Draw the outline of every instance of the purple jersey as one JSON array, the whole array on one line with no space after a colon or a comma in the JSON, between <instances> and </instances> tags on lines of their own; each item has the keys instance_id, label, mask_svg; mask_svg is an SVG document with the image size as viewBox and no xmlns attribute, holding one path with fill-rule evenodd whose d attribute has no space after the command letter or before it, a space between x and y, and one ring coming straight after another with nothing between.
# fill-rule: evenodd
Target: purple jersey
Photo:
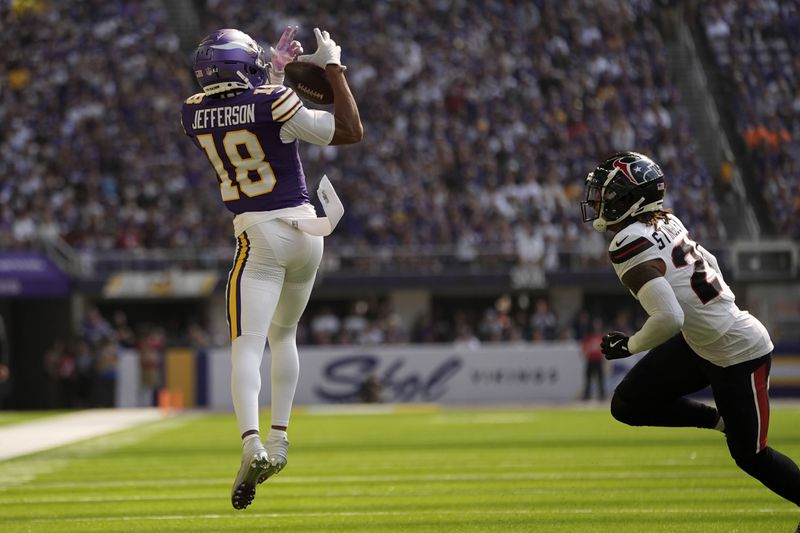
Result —
<instances>
[{"instance_id":1,"label":"purple jersey","mask_svg":"<svg viewBox=\"0 0 800 533\"><path fill-rule=\"evenodd\" d=\"M298 151L298 141L283 143L280 138L281 126L303 106L292 90L280 85L264 85L229 98L213 98L200 93L186 99L182 111L182 122L185 132L206 155L216 172L222 198L227 208L234 213L267 211L298 206L309 202L304 173Z\"/></svg>"}]
</instances>

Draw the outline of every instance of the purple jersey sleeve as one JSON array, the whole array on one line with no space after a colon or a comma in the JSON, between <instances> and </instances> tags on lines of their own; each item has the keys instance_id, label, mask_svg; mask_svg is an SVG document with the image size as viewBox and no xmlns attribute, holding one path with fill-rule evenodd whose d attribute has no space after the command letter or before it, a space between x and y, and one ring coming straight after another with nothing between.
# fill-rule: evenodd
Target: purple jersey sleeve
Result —
<instances>
[{"instance_id":1,"label":"purple jersey sleeve","mask_svg":"<svg viewBox=\"0 0 800 533\"><path fill-rule=\"evenodd\" d=\"M297 206L309 202L304 173L298 151L298 141L283 143L280 138L281 125L298 111L303 104L290 88L276 85L265 85L229 98L213 98L200 93L188 98L183 105L181 120L184 130L198 148L204 152L215 172L223 202L232 213L267 211Z\"/></svg>"}]
</instances>

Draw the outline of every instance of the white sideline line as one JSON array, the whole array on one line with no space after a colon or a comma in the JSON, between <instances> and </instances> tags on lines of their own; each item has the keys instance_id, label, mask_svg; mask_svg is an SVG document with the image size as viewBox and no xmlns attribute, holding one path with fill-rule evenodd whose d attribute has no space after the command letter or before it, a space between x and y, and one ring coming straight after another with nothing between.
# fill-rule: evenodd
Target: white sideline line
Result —
<instances>
[{"instance_id":1,"label":"white sideline line","mask_svg":"<svg viewBox=\"0 0 800 533\"><path fill-rule=\"evenodd\" d=\"M189 497L185 492L171 495L133 495L75 496L9 497L0 496L0 508L5 505L15 505L66 504L71 503L78 504L124 502L153 502L197 500L219 501L220 497L217 493L202 495L193 494ZM679 488L661 489L661 492L679 492L683 494L690 494L718 493L720 489L715 487L707 488ZM572 492L572 489L556 489L544 488L534 490L526 489L525 494L533 494L552 495L557 492ZM746 493L759 494L763 492L763 488L756 486L732 490L731 493L735 492L738 497ZM374 491L365 490L361 491L355 491L349 490L346 497L375 495ZM334 497L342 496L340 492L333 491L315 492L317 497ZM628 488L622 487L613 491L617 493L630 493L640 491L637 487ZM588 490L583 488L584 493L595 492L607 493L609 488L593 488ZM436 495L436 491L415 491L414 496Z\"/></svg>"},{"instance_id":2,"label":"white sideline line","mask_svg":"<svg viewBox=\"0 0 800 533\"><path fill-rule=\"evenodd\" d=\"M622 508L540 509L512 509L508 510L472 509L445 510L439 509L416 509L412 511L353 511L331 512L243 513L232 512L228 514L133 515L85 517L62 517L25 519L25 523L76 522L120 522L145 520L152 521L173 520L228 519L242 520L258 518L281 518L360 517L426 515L546 515L556 514L565 515L628 514L632 515L645 514L687 514L687 509L682 507L659 509ZM692 513L702 513L714 515L725 514L752 514L754 509L691 509ZM793 509L760 508L754 511L763 514L785 514L793 516L797 511Z\"/></svg>"},{"instance_id":3,"label":"white sideline line","mask_svg":"<svg viewBox=\"0 0 800 533\"><path fill-rule=\"evenodd\" d=\"M94 437L126 429L144 423L162 419L165 415L156 408L143 408L141 409L107 409L89 410L44 418L22 423L0 427L0 461L16 457L35 453Z\"/></svg>"},{"instance_id":4,"label":"white sideline line","mask_svg":"<svg viewBox=\"0 0 800 533\"><path fill-rule=\"evenodd\" d=\"M394 414L396 411L394 404L365 404L343 405L334 404L332 405L315 405L302 407L302 411L315 415L339 416L360 415L377 415Z\"/></svg>"},{"instance_id":5,"label":"white sideline line","mask_svg":"<svg viewBox=\"0 0 800 533\"><path fill-rule=\"evenodd\" d=\"M597 472L553 473L503 473L489 472L485 474L392 475L357 475L307 476L283 476L270 483L291 485L356 483L449 482L535 481L557 481L580 480L590 481L647 479L720 479L741 477L741 473L735 470L725 471L695 469L689 472L661 472L657 471L634 473ZM88 480L84 482L39 482L30 490L54 489L66 489L86 487L97 488L124 488L156 486L190 486L199 487L229 483L229 478L154 478L120 481L110 481Z\"/></svg>"}]
</instances>

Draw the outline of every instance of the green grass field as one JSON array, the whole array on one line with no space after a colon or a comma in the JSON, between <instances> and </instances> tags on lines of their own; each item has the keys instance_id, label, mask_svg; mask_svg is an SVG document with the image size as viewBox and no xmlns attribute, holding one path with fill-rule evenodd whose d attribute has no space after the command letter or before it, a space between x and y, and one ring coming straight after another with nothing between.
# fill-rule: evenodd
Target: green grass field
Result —
<instances>
[{"instance_id":1,"label":"green grass field","mask_svg":"<svg viewBox=\"0 0 800 533\"><path fill-rule=\"evenodd\" d=\"M491 531L577 532L588 531L633 532L792 532L800 518L800 511L737 469L728 455L722 434L705 430L645 428L629 428L612 420L606 409L419 409L388 414L299 410L293 417L289 466L283 472L260 487L255 501L246 511L233 511L229 499L230 487L240 459L236 423L231 414L186 414L113 435L34 455L0 462L0 532L281 531L434 531L438 532ZM800 460L800 408L773 406L770 445Z\"/></svg>"}]
</instances>

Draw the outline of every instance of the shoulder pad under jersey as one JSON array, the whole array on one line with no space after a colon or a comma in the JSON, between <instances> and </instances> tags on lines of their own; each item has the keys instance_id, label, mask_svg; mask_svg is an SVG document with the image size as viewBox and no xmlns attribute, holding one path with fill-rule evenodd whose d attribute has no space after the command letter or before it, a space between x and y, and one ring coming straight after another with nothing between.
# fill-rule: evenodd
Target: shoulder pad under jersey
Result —
<instances>
[{"instance_id":1,"label":"shoulder pad under jersey","mask_svg":"<svg viewBox=\"0 0 800 533\"><path fill-rule=\"evenodd\" d=\"M266 95L264 97L271 106L272 118L274 122L287 122L303 105L299 98L291 88L281 85L273 85L269 84L257 87L254 91L254 95Z\"/></svg>"}]
</instances>

